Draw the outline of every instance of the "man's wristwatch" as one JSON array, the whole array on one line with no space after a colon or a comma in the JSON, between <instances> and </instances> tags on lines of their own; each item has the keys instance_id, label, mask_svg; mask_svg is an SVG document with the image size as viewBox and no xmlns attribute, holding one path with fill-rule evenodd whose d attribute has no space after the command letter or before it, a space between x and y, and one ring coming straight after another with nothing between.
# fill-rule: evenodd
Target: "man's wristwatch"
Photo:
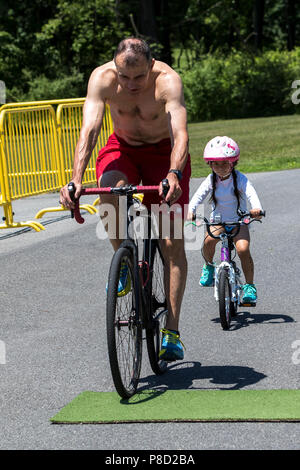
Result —
<instances>
[{"instance_id":1,"label":"man's wristwatch","mask_svg":"<svg viewBox=\"0 0 300 470\"><path fill-rule=\"evenodd\" d=\"M174 173L177 177L179 181L182 179L182 173L180 170L172 169L171 169L167 172L170 173Z\"/></svg>"}]
</instances>

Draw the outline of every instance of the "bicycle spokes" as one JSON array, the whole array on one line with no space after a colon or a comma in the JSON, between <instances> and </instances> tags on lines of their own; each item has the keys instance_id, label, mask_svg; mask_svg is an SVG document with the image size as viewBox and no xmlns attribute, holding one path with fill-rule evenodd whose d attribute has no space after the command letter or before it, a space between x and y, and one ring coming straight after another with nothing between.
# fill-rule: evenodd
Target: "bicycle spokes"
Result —
<instances>
[{"instance_id":1,"label":"bicycle spokes","mask_svg":"<svg viewBox=\"0 0 300 470\"><path fill-rule=\"evenodd\" d=\"M142 323L140 319L138 297L136 290L138 287L135 282L133 254L127 248L119 248L113 258L110 270L107 297L107 334L110 365L114 383L117 391L122 398L128 398L135 393L137 386L140 373L142 353ZM124 264L128 271L129 280L125 284L130 285L130 289L119 295L119 285L121 272L124 274Z\"/></svg>"}]
</instances>

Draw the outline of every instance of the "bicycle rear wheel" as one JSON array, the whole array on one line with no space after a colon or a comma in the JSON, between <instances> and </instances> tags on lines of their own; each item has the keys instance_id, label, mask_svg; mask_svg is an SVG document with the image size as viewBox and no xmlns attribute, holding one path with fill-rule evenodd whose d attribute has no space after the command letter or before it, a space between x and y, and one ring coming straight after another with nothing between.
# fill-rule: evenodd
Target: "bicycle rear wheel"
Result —
<instances>
[{"instance_id":1,"label":"bicycle rear wheel","mask_svg":"<svg viewBox=\"0 0 300 470\"><path fill-rule=\"evenodd\" d=\"M148 253L149 258L147 262L149 263L149 280L146 288L147 296L147 311L149 316L146 326L146 338L148 354L151 367L154 373L159 375L165 372L167 364L166 362L159 359L159 354L161 347L161 329L165 327L168 313L165 292L164 267L164 260L157 240L146 240L146 253Z\"/></svg>"},{"instance_id":2,"label":"bicycle rear wheel","mask_svg":"<svg viewBox=\"0 0 300 470\"><path fill-rule=\"evenodd\" d=\"M231 321L231 313L234 309L234 305L231 301L231 288L229 280L229 275L227 270L223 268L219 274L219 312L222 328L227 331L230 327Z\"/></svg>"},{"instance_id":3,"label":"bicycle rear wheel","mask_svg":"<svg viewBox=\"0 0 300 470\"><path fill-rule=\"evenodd\" d=\"M133 253L126 248L120 247L115 253L112 260L109 275L107 294L107 310L106 314L107 328L107 340L110 366L114 384L117 391L122 398L128 398L133 395L136 391L140 375L142 356L142 324L140 316L139 293L137 283L135 277L136 270ZM124 267L124 263L127 265L131 288L128 293L122 296L118 296L118 287L120 275L121 265Z\"/></svg>"}]
</instances>

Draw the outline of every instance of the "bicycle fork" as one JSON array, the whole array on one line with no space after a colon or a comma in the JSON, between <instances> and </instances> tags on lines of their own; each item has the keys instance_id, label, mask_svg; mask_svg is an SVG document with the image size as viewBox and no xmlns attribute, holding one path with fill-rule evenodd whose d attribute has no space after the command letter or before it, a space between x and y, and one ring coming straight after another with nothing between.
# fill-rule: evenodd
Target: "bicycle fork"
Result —
<instances>
[{"instance_id":1,"label":"bicycle fork","mask_svg":"<svg viewBox=\"0 0 300 470\"><path fill-rule=\"evenodd\" d=\"M231 285L231 301L235 303L236 302L240 303L240 298L241 294L240 283L239 273L235 271L235 270L231 263L227 262L228 261L223 261L220 265L215 268L215 274L214 295L215 299L218 303L219 299L219 285L220 273L223 268L228 272L230 287Z\"/></svg>"},{"instance_id":2,"label":"bicycle fork","mask_svg":"<svg viewBox=\"0 0 300 470\"><path fill-rule=\"evenodd\" d=\"M225 235L222 240L221 255L221 263L216 267L215 271L215 275L214 296L217 302L219 301L219 285L220 273L223 268L228 272L230 287L231 285L231 302L239 304L240 303L241 291L240 271L235 264L235 263L230 260L230 255L231 251L229 245L228 240Z\"/></svg>"}]
</instances>

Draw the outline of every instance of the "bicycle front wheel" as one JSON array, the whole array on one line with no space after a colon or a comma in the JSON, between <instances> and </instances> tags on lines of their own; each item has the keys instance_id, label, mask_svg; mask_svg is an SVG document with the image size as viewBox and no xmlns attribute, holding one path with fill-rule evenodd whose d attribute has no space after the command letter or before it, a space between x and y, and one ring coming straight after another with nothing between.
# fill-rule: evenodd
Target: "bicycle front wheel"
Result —
<instances>
[{"instance_id":1,"label":"bicycle front wheel","mask_svg":"<svg viewBox=\"0 0 300 470\"><path fill-rule=\"evenodd\" d=\"M146 337L149 360L152 369L155 374L159 375L165 372L167 366L166 362L159 359L159 354L161 347L161 329L165 327L168 313L165 291L165 284L164 261L157 240L148 240L145 242L150 243L149 258L149 267L150 275L147 288L149 305L147 309L149 316L148 328L146 326Z\"/></svg>"},{"instance_id":2,"label":"bicycle front wheel","mask_svg":"<svg viewBox=\"0 0 300 470\"><path fill-rule=\"evenodd\" d=\"M222 328L227 331L230 327L231 319L231 312L233 308L231 300L231 288L229 280L229 275L227 269L222 269L219 274L219 312Z\"/></svg>"},{"instance_id":3,"label":"bicycle front wheel","mask_svg":"<svg viewBox=\"0 0 300 470\"><path fill-rule=\"evenodd\" d=\"M142 356L142 325L139 310L139 287L136 282L135 275L136 270L133 253L126 248L121 247L115 253L113 257L110 269L107 292L107 311L106 315L107 325L107 340L110 366L114 384L117 391L122 398L128 398L133 395L136 391L140 375ZM120 270L124 275L124 269L128 269L128 280L126 285L127 289L121 293L124 295L118 294L118 288L120 276Z\"/></svg>"}]
</instances>

